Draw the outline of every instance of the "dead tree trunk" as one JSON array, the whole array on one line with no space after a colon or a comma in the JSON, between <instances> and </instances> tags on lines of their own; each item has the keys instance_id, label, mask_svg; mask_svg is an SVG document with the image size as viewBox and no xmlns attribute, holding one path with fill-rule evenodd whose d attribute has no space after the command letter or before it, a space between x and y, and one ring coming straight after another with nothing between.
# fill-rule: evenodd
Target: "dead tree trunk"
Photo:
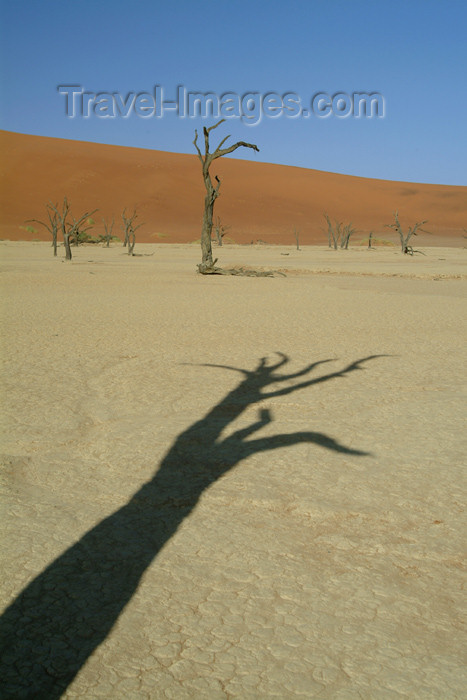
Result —
<instances>
[{"instance_id":1,"label":"dead tree trunk","mask_svg":"<svg viewBox=\"0 0 467 700\"><path fill-rule=\"evenodd\" d=\"M52 244L54 253L54 257L58 256L57 255L57 244L58 226L56 222L55 223L52 233Z\"/></svg>"},{"instance_id":2,"label":"dead tree trunk","mask_svg":"<svg viewBox=\"0 0 467 700\"><path fill-rule=\"evenodd\" d=\"M104 218L102 219L104 226L105 233L103 237L105 244L106 242L106 247L110 247L110 241L112 237L112 232L114 224L114 217L113 217L109 227L107 223Z\"/></svg>"},{"instance_id":3,"label":"dead tree trunk","mask_svg":"<svg viewBox=\"0 0 467 700\"><path fill-rule=\"evenodd\" d=\"M66 259L71 261L72 257L70 242L74 241L76 245L84 235L93 225L92 223L87 226L82 228L81 225L85 220L90 218L98 209L83 214L77 221L73 216L73 224L68 224L68 228L64 236L64 242L66 253Z\"/></svg>"},{"instance_id":4,"label":"dead tree trunk","mask_svg":"<svg viewBox=\"0 0 467 700\"><path fill-rule=\"evenodd\" d=\"M417 235L417 230L423 232L430 233L419 227L424 225L427 221L417 222L413 227L408 229L407 233L404 233L400 224L397 210L394 214L395 223L386 225L386 226L396 231L399 236L401 247L402 253L407 254L409 253L413 255L413 248L409 244L409 242L413 236Z\"/></svg>"},{"instance_id":5,"label":"dead tree trunk","mask_svg":"<svg viewBox=\"0 0 467 700\"><path fill-rule=\"evenodd\" d=\"M58 204L54 205L50 202L49 206L50 210L54 212L54 219L56 223L56 229L60 228L62 233L65 250L65 254L66 260L72 260L71 243L72 240L79 240L79 235L84 233L92 227L92 223L80 231L80 227L83 221L99 210L96 209L91 212L87 212L81 216L78 220L73 219L73 223L68 222L68 217L70 210L70 204L65 196L62 204L61 212L58 208ZM55 239L55 251L56 249L56 237Z\"/></svg>"},{"instance_id":6,"label":"dead tree trunk","mask_svg":"<svg viewBox=\"0 0 467 700\"><path fill-rule=\"evenodd\" d=\"M58 227L58 221L57 216L55 212L51 213L53 211L49 205L47 208L48 217L49 217L51 236L52 234L52 243L54 255L55 258L57 255L57 249Z\"/></svg>"},{"instance_id":7,"label":"dead tree trunk","mask_svg":"<svg viewBox=\"0 0 467 700\"><path fill-rule=\"evenodd\" d=\"M72 259L72 255L70 241L70 233L72 232L66 232L63 236L65 251L65 258L66 260L70 260Z\"/></svg>"},{"instance_id":8,"label":"dead tree trunk","mask_svg":"<svg viewBox=\"0 0 467 700\"><path fill-rule=\"evenodd\" d=\"M135 239L135 233L138 228L143 225L144 222L142 222L135 227L134 223L137 217L136 208L131 216L125 216L126 209L124 209L122 213L122 227L124 234L124 241L123 245L128 247L128 255L134 255Z\"/></svg>"},{"instance_id":9,"label":"dead tree trunk","mask_svg":"<svg viewBox=\"0 0 467 700\"><path fill-rule=\"evenodd\" d=\"M60 227L62 235L65 248L65 256L67 260L71 260L72 256L69 238L69 232L67 228L67 219L69 211L70 206L68 201L66 197L64 197L63 204L60 212L57 205L51 205L52 210L55 212L57 218L58 226Z\"/></svg>"},{"instance_id":10,"label":"dead tree trunk","mask_svg":"<svg viewBox=\"0 0 467 700\"><path fill-rule=\"evenodd\" d=\"M228 230L230 227L222 224L221 221L220 217L217 217L215 225L215 229L216 239L219 246L223 246L223 238L226 234Z\"/></svg>"},{"instance_id":11,"label":"dead tree trunk","mask_svg":"<svg viewBox=\"0 0 467 700\"><path fill-rule=\"evenodd\" d=\"M342 239L341 248L343 248L347 250L349 246L349 242L351 237L357 230L353 228L351 222L344 227L342 235Z\"/></svg>"},{"instance_id":12,"label":"dead tree trunk","mask_svg":"<svg viewBox=\"0 0 467 700\"><path fill-rule=\"evenodd\" d=\"M296 249L300 251L299 242L300 231L298 230L294 227L293 231L296 242Z\"/></svg>"},{"instance_id":13,"label":"dead tree trunk","mask_svg":"<svg viewBox=\"0 0 467 700\"><path fill-rule=\"evenodd\" d=\"M330 248L332 247L331 242L332 241L333 246L336 251L338 248L338 242L340 225L336 221L336 226L333 228L330 218L328 214L324 214L328 226L327 230L328 242Z\"/></svg>"},{"instance_id":14,"label":"dead tree trunk","mask_svg":"<svg viewBox=\"0 0 467 700\"><path fill-rule=\"evenodd\" d=\"M332 249L332 228L331 223L329 218L326 214L324 215L327 221L328 227L326 230L326 232L328 240L328 247Z\"/></svg>"},{"instance_id":15,"label":"dead tree trunk","mask_svg":"<svg viewBox=\"0 0 467 700\"><path fill-rule=\"evenodd\" d=\"M229 136L225 137L211 154L209 150L209 135L211 131L219 126L226 119L223 119L216 124L208 128L203 128L205 144L205 153L203 157L197 143L198 134L195 129L195 138L193 142L202 165L203 179L206 191L204 202L204 208L201 238L202 261L198 266L199 271L203 274L210 274L215 270L214 266L215 262L212 257L212 248L211 237L212 233L214 205L215 201L219 195L219 190L221 182L218 176L215 176L216 186L214 186L211 179L209 170L211 165L214 160L230 153L241 147L247 147L259 152L258 146L241 141L227 148L223 149L221 148Z\"/></svg>"}]
</instances>

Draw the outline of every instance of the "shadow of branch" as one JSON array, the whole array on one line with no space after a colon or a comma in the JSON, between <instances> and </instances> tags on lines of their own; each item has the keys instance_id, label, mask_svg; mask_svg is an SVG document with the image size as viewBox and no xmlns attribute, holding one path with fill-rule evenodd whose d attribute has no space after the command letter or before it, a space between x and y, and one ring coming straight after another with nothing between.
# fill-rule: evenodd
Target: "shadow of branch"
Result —
<instances>
[{"instance_id":1,"label":"shadow of branch","mask_svg":"<svg viewBox=\"0 0 467 700\"><path fill-rule=\"evenodd\" d=\"M353 362L343 369L266 392L267 387L301 379L331 360L314 362L291 374L278 373L290 360L285 354L278 353L278 360L271 364L263 356L252 371L225 365L203 365L240 372L243 380L202 418L179 435L161 463L153 478L142 486L126 504L100 522L57 558L24 589L7 609L0 620L0 673L6 698L31 697L52 700L60 698L88 658L105 639L135 592L145 571L194 507L205 489L244 459L253 454L306 442L343 454L363 456L369 453L347 447L324 433L305 431L247 439L273 421L269 409L260 409L258 420L222 439L221 433L250 406L266 398L270 399L348 375L363 368L364 364L383 355L372 355Z\"/></svg>"}]
</instances>

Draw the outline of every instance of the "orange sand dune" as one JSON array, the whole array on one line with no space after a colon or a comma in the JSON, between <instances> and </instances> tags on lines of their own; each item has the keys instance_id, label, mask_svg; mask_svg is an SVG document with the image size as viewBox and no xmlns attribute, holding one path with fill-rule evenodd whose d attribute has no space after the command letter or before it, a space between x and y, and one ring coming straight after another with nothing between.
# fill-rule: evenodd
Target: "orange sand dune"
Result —
<instances>
[{"instance_id":1,"label":"orange sand dune","mask_svg":"<svg viewBox=\"0 0 467 700\"><path fill-rule=\"evenodd\" d=\"M124 206L131 211L135 206L144 225L138 232L137 240L144 242L166 242L177 243L195 241L200 235L204 192L198 156L26 135L0 131L1 162L0 169L0 237L12 240L48 239L48 233L39 226L37 233L24 230L25 220L45 217L44 205L49 199L58 202L65 196L70 200L75 217L97 207L95 232L102 231L101 217L116 219L115 232L119 234L120 216ZM427 228L433 234L418 237L418 244L464 245L467 225L467 187L418 184L368 179L299 168L224 158L216 161L212 171L222 178L221 196L217 202L215 212L229 228L228 234L235 243L248 243L259 240L269 243L293 244L293 227L299 228L301 244L325 244L323 211L342 221L352 221L361 232L354 237L357 243L372 229L377 237L393 240L392 232L383 226L392 221L392 212L398 208L402 224L411 224L424 219L428 220Z\"/></svg>"}]
</instances>

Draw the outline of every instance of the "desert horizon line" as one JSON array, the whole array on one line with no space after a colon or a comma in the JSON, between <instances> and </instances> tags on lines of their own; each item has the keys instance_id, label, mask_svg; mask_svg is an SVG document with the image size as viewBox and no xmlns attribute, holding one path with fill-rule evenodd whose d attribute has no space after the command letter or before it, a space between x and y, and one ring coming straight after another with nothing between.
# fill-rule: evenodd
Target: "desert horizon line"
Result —
<instances>
[{"instance_id":1,"label":"desert horizon line","mask_svg":"<svg viewBox=\"0 0 467 700\"><path fill-rule=\"evenodd\" d=\"M398 180L382 177L372 177L346 172L334 170L322 170L318 168L307 167L274 161L262 160L257 158L251 159L243 158L233 155L230 160L234 160L256 165L266 165L284 168L321 173L325 175L337 175L360 180L367 180L373 182L383 182L413 185L422 185L426 187L461 188L467 188L467 184L461 185L427 182L419 180ZM149 146L137 146L126 144L97 140L91 140L61 136L52 136L48 135L0 128L0 133L20 135L21 136L54 140L55 141L63 141L109 147L153 152L158 153L170 154L178 156L188 156L197 159L197 155L195 152L167 150L159 148L153 148Z\"/></svg>"}]
</instances>

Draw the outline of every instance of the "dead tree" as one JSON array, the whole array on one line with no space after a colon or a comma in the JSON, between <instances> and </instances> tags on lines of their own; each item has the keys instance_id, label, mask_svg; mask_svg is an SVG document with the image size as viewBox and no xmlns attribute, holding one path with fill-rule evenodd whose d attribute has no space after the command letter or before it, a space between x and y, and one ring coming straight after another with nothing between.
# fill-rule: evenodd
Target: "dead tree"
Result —
<instances>
[{"instance_id":1,"label":"dead tree","mask_svg":"<svg viewBox=\"0 0 467 700\"><path fill-rule=\"evenodd\" d=\"M135 233L134 229L130 229L128 235L128 255L131 255L135 254L133 253L135 245L136 238L135 237Z\"/></svg>"},{"instance_id":2,"label":"dead tree","mask_svg":"<svg viewBox=\"0 0 467 700\"><path fill-rule=\"evenodd\" d=\"M62 234L65 248L65 256L67 260L71 260L72 256L69 237L70 235L67 224L67 219L69 211L69 202L65 196L63 203L61 212L58 210L58 206L56 210Z\"/></svg>"},{"instance_id":3,"label":"dead tree","mask_svg":"<svg viewBox=\"0 0 467 700\"><path fill-rule=\"evenodd\" d=\"M136 208L131 216L126 216L126 207L122 213L122 227L124 234L124 241L123 245L128 247L128 255L134 255L133 250L134 252L135 242L136 241L135 234L136 230L144 224L144 222L139 223L141 224L135 225L134 223L137 217Z\"/></svg>"},{"instance_id":4,"label":"dead tree","mask_svg":"<svg viewBox=\"0 0 467 700\"><path fill-rule=\"evenodd\" d=\"M332 248L331 241L336 251L340 245L340 249L348 249L350 237L358 230L352 227L352 223L347 224L344 226L342 222L335 221L334 226L332 223L328 214L324 213L327 224L327 234L329 247Z\"/></svg>"},{"instance_id":5,"label":"dead tree","mask_svg":"<svg viewBox=\"0 0 467 700\"><path fill-rule=\"evenodd\" d=\"M202 262L198 266L199 272L203 274L211 274L215 269L212 254L212 248L211 239L213 223L213 214L215 201L219 195L219 190L221 181L217 175L215 176L216 184L215 188L212 182L209 170L212 162L216 159L231 153L240 147L247 147L259 152L259 148L255 145L240 141L229 147L223 149L222 146L230 136L226 136L219 144L212 154L209 150L209 133L226 120L224 118L209 128L203 127L205 146L205 153L203 157L197 143L198 135L197 130L195 130L195 138L193 142L202 165L203 179L206 191L204 203L204 210L201 237Z\"/></svg>"},{"instance_id":6,"label":"dead tree","mask_svg":"<svg viewBox=\"0 0 467 700\"><path fill-rule=\"evenodd\" d=\"M96 209L91 212L87 212L84 214L77 220L73 217L73 221L71 223L68 219L70 212L70 205L66 197L65 197L60 211L57 205L50 205L56 215L59 227L62 233L65 249L65 254L66 260L72 260L71 241L76 240L79 233L88 230L92 225L91 223L86 229L80 228L82 223L98 210Z\"/></svg>"},{"instance_id":7,"label":"dead tree","mask_svg":"<svg viewBox=\"0 0 467 700\"><path fill-rule=\"evenodd\" d=\"M57 218L58 225L61 231L65 248L65 256L67 260L71 260L72 256L69 238L70 232L69 234L67 218L69 213L70 206L68 201L66 197L64 197L63 203L60 211L57 205L51 205L51 209L52 208Z\"/></svg>"},{"instance_id":8,"label":"dead tree","mask_svg":"<svg viewBox=\"0 0 467 700\"><path fill-rule=\"evenodd\" d=\"M393 213L395 223L386 225L386 227L391 228L399 235L402 253L413 255L414 251L413 247L409 245L409 242L413 236L417 235L417 231L428 233L431 233L421 228L427 221L418 222L404 234L404 232L399 221L398 211Z\"/></svg>"},{"instance_id":9,"label":"dead tree","mask_svg":"<svg viewBox=\"0 0 467 700\"><path fill-rule=\"evenodd\" d=\"M333 235L333 231L331 222L329 217L327 214L323 214L327 222L327 226L326 233L328 240L328 247L330 248L332 247Z\"/></svg>"},{"instance_id":10,"label":"dead tree","mask_svg":"<svg viewBox=\"0 0 467 700\"><path fill-rule=\"evenodd\" d=\"M227 232L230 228L230 226L226 226L221 223L221 221L220 217L217 217L215 225L215 232L218 245L221 246L223 245L223 238L226 234Z\"/></svg>"},{"instance_id":11,"label":"dead tree","mask_svg":"<svg viewBox=\"0 0 467 700\"><path fill-rule=\"evenodd\" d=\"M57 204L54 208L50 201L46 206L46 210L49 222L48 223L35 219L28 220L26 223L35 222L43 226L48 230L52 237L52 243L54 254L54 256L57 256L57 242L59 222L57 214Z\"/></svg>"},{"instance_id":12,"label":"dead tree","mask_svg":"<svg viewBox=\"0 0 467 700\"><path fill-rule=\"evenodd\" d=\"M69 237L70 235L67 218L69 213L70 206L66 196L64 198L61 210L58 209L58 205L51 205L53 210L56 214L58 223L61 231L65 248L65 256L67 260L71 260L72 256Z\"/></svg>"},{"instance_id":13,"label":"dead tree","mask_svg":"<svg viewBox=\"0 0 467 700\"><path fill-rule=\"evenodd\" d=\"M110 243L110 241L112 238L112 233L113 227L115 222L113 217L109 227L108 223L107 223L104 218L102 219L104 226L105 234L100 238L106 243L106 247L109 247Z\"/></svg>"},{"instance_id":14,"label":"dead tree","mask_svg":"<svg viewBox=\"0 0 467 700\"><path fill-rule=\"evenodd\" d=\"M294 227L293 231L294 237L296 241L296 249L300 251L299 242L300 231Z\"/></svg>"},{"instance_id":15,"label":"dead tree","mask_svg":"<svg viewBox=\"0 0 467 700\"><path fill-rule=\"evenodd\" d=\"M327 229L326 231L328 239L328 245L330 249L333 245L336 251L338 247L338 229L341 225L336 222L334 227L332 224L329 215L325 213L324 216L326 220L327 224Z\"/></svg>"},{"instance_id":16,"label":"dead tree","mask_svg":"<svg viewBox=\"0 0 467 700\"><path fill-rule=\"evenodd\" d=\"M352 227L352 223L350 223L345 225L342 230L341 235L341 248L347 250L349 245L350 237L358 230Z\"/></svg>"}]
</instances>

